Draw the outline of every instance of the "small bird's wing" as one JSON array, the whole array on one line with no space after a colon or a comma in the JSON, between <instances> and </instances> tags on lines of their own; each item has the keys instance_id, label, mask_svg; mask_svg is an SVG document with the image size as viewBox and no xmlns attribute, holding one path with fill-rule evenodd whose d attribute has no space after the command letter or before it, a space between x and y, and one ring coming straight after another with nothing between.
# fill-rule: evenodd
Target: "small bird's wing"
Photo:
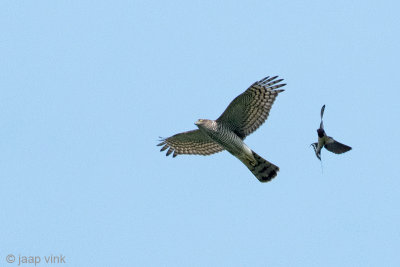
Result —
<instances>
[{"instance_id":1,"label":"small bird's wing","mask_svg":"<svg viewBox=\"0 0 400 267\"><path fill-rule=\"evenodd\" d=\"M278 94L285 90L275 90L285 85L286 84L279 84L283 79L276 80L277 76L272 77L267 77L259 81L254 83L244 92L235 98L229 105L223 113L217 120L218 123L223 123L233 131L241 138L243 139L248 135L255 131L258 127L262 125L268 117L271 108Z\"/></svg>"},{"instance_id":2,"label":"small bird's wing","mask_svg":"<svg viewBox=\"0 0 400 267\"><path fill-rule=\"evenodd\" d=\"M334 153L337 154L341 154L346 152L352 149L351 147L343 144L335 140L331 137L328 137L328 139L326 142L324 147L329 151Z\"/></svg>"},{"instance_id":3,"label":"small bird's wing","mask_svg":"<svg viewBox=\"0 0 400 267\"><path fill-rule=\"evenodd\" d=\"M163 151L169 148L166 154L166 156L170 155L173 151L173 158L180 154L189 154L208 155L216 153L225 150L221 146L199 130L195 130L179 133L168 138L163 139L159 140L162 142L157 146L163 146L160 151Z\"/></svg>"},{"instance_id":4,"label":"small bird's wing","mask_svg":"<svg viewBox=\"0 0 400 267\"><path fill-rule=\"evenodd\" d=\"M324 129L323 122L323 116L325 108L325 105L323 105L321 109L321 119L320 128L323 129Z\"/></svg>"},{"instance_id":5,"label":"small bird's wing","mask_svg":"<svg viewBox=\"0 0 400 267\"><path fill-rule=\"evenodd\" d=\"M317 152L318 143L312 143L311 145L313 148L315 152L318 159L321 160L320 153L320 151Z\"/></svg>"},{"instance_id":6,"label":"small bird's wing","mask_svg":"<svg viewBox=\"0 0 400 267\"><path fill-rule=\"evenodd\" d=\"M321 109L321 121L323 118L324 111L325 109L325 105L323 105Z\"/></svg>"},{"instance_id":7,"label":"small bird's wing","mask_svg":"<svg viewBox=\"0 0 400 267\"><path fill-rule=\"evenodd\" d=\"M312 146L314 150L315 151L316 151L318 144L319 143L313 143L309 146Z\"/></svg>"}]
</instances>

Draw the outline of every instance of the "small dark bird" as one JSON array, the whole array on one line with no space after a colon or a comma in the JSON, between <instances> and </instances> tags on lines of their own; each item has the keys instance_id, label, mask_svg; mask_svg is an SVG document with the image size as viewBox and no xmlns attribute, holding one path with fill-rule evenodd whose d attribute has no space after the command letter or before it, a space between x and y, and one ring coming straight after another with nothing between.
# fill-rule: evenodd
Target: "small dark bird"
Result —
<instances>
[{"instance_id":1,"label":"small dark bird","mask_svg":"<svg viewBox=\"0 0 400 267\"><path fill-rule=\"evenodd\" d=\"M327 150L336 154L341 154L348 151L352 149L351 147L338 142L331 137L327 136L324 130L323 121L322 121L325 108L324 104L321 109L321 121L319 129L317 129L318 137L318 142L316 143L312 143L311 146L313 146L315 152L318 159L321 160L321 150L324 146Z\"/></svg>"}]
</instances>

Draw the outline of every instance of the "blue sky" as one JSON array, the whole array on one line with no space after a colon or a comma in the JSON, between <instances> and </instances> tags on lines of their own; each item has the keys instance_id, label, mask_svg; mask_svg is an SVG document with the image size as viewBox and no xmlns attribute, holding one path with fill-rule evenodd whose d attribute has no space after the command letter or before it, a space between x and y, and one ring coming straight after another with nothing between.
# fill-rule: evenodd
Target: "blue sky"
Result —
<instances>
[{"instance_id":1,"label":"blue sky","mask_svg":"<svg viewBox=\"0 0 400 267\"><path fill-rule=\"evenodd\" d=\"M1 1L0 6L0 238L0 266L17 266L5 263L7 255L32 256L65 255L66 266L400 266L400 231L399 126L399 38L400 26L398 1L338 1ZM288 84L277 99L266 123L246 139L246 143L259 154L280 167L279 175L270 183L262 184L235 158L226 152L206 157L192 156L165 157L156 146L159 136L165 137L195 128L194 122L200 118L216 119L231 101L255 81L269 75L279 75ZM322 167L309 144L316 141L320 107L326 103L324 122L327 134L354 148L341 156L322 151Z\"/></svg>"}]
</instances>

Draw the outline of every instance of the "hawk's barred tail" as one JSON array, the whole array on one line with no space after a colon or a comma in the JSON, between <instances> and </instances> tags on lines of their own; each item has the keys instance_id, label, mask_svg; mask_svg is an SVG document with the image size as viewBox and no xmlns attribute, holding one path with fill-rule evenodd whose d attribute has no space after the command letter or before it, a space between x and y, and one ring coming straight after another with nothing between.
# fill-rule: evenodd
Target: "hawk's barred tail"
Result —
<instances>
[{"instance_id":1,"label":"hawk's barred tail","mask_svg":"<svg viewBox=\"0 0 400 267\"><path fill-rule=\"evenodd\" d=\"M277 172L279 171L279 167L267 161L263 158L253 151L252 152L254 157L256 161L256 163L248 161L244 163L260 182L268 182L277 176Z\"/></svg>"}]
</instances>

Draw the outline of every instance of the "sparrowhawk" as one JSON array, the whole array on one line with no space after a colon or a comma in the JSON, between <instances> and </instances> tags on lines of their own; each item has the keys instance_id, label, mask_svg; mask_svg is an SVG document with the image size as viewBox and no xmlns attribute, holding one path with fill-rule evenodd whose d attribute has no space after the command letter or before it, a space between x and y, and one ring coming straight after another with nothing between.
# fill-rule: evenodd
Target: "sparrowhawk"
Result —
<instances>
[{"instance_id":1,"label":"sparrowhawk","mask_svg":"<svg viewBox=\"0 0 400 267\"><path fill-rule=\"evenodd\" d=\"M267 182L276 176L279 169L277 166L267 161L250 149L243 141L247 135L248 136L264 123L278 94L285 90L277 89L287 84L279 83L284 79L277 79L278 76L265 78L252 84L247 90L235 98L217 120L200 119L194 124L200 129L180 133L161 140L161 143L157 146L163 146L160 151L168 149L166 155L173 153L173 157L182 154L189 154L208 155L226 150L239 159L257 177L260 182Z\"/></svg>"}]
</instances>

